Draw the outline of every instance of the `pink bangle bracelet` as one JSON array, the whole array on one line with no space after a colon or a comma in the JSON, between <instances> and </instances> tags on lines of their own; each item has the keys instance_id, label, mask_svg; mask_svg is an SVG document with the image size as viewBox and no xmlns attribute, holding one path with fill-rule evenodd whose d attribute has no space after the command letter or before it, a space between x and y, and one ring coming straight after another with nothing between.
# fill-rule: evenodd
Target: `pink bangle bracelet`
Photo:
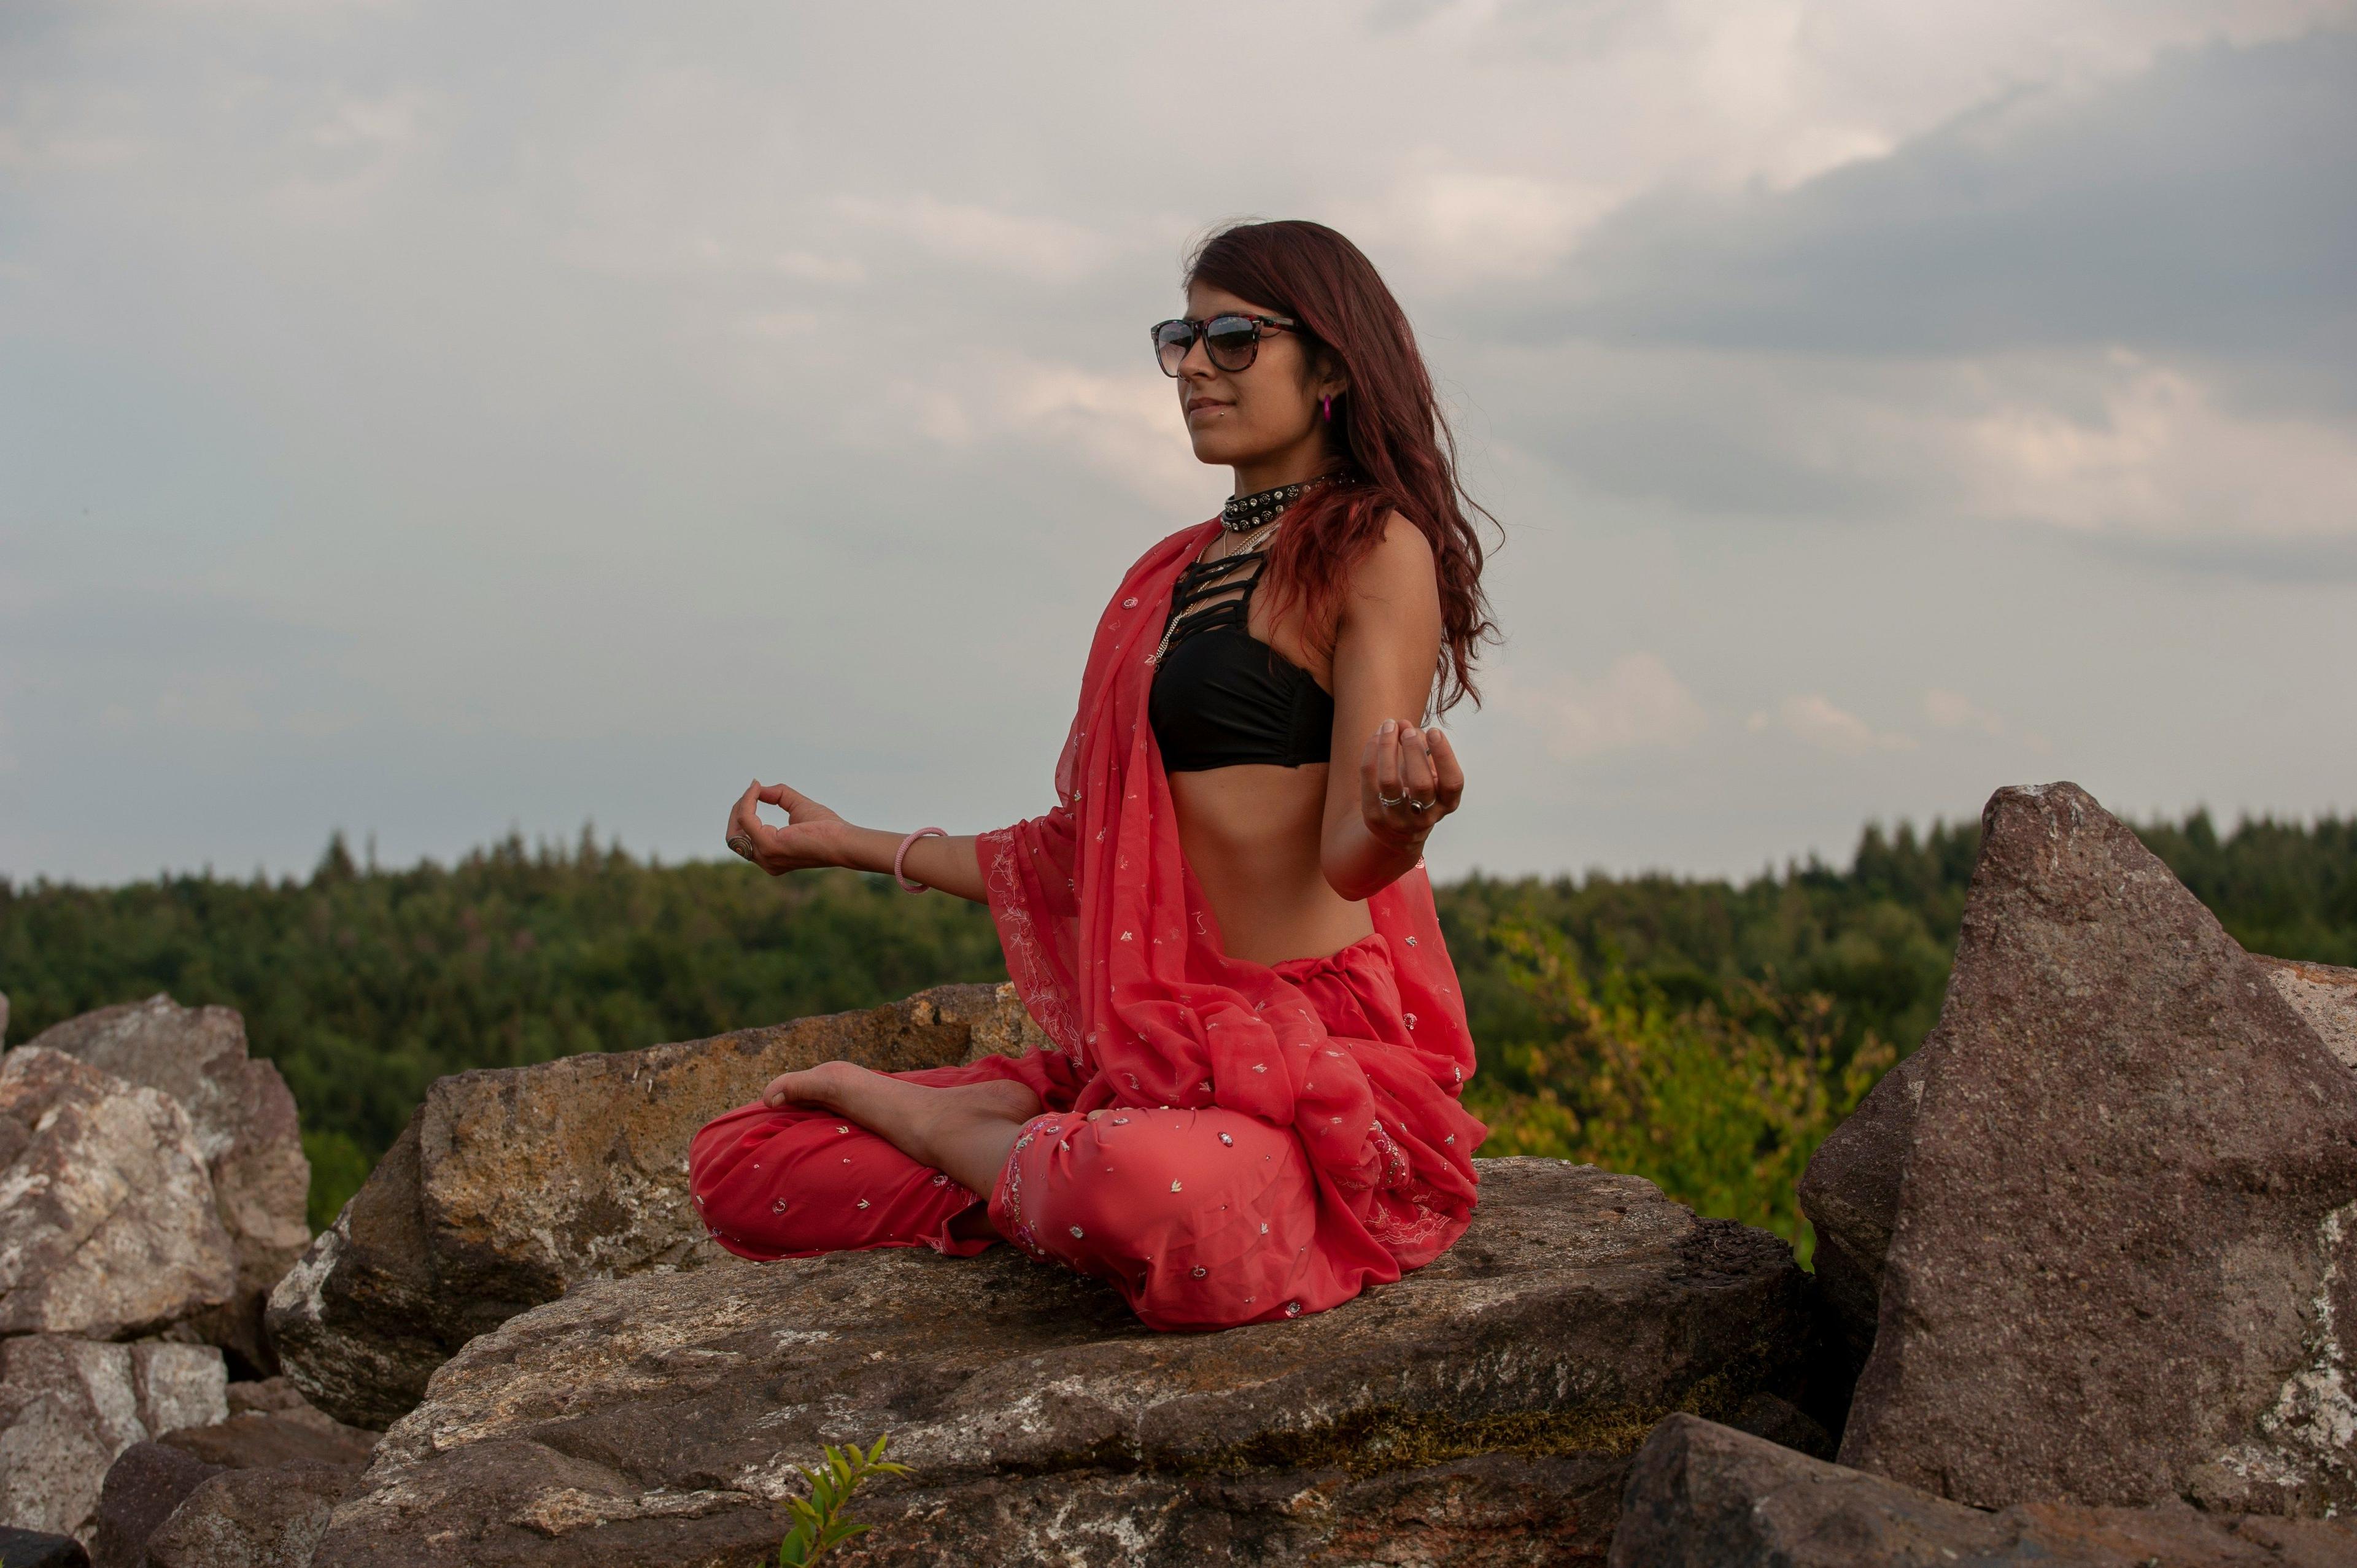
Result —
<instances>
[{"instance_id":1,"label":"pink bangle bracelet","mask_svg":"<svg viewBox=\"0 0 2357 1568\"><path fill-rule=\"evenodd\" d=\"M915 841L921 837L933 836L948 836L944 829L935 826L930 826L918 829L905 836L899 843L893 863L893 875L904 891L914 893L929 890L930 885L909 880L903 873L903 864L909 848Z\"/></svg>"}]
</instances>

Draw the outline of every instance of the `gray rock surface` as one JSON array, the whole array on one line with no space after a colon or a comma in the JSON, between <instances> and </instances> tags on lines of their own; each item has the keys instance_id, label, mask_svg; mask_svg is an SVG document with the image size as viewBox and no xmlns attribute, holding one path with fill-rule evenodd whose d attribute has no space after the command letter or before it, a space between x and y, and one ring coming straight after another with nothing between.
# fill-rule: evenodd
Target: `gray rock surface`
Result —
<instances>
[{"instance_id":1,"label":"gray rock surface","mask_svg":"<svg viewBox=\"0 0 2357 1568\"><path fill-rule=\"evenodd\" d=\"M381 1429L416 1404L433 1370L470 1338L587 1279L698 1265L726 1255L709 1242L690 1204L684 1165L692 1135L708 1120L753 1098L776 1073L836 1058L889 1070L945 1065L1044 1041L1008 985L939 986L882 1008L822 1016L635 1052L579 1056L520 1069L466 1072L436 1081L404 1133L331 1228L319 1235L272 1298L268 1323L288 1374L317 1406L348 1423Z\"/></svg>"},{"instance_id":2,"label":"gray rock surface","mask_svg":"<svg viewBox=\"0 0 2357 1568\"><path fill-rule=\"evenodd\" d=\"M221 1421L226 1413L224 1369L220 1351L213 1347L156 1343L102 1343L47 1334L0 1338L0 1523L89 1538L104 1477L115 1458L133 1444L185 1427Z\"/></svg>"},{"instance_id":3,"label":"gray rock surface","mask_svg":"<svg viewBox=\"0 0 2357 1568\"><path fill-rule=\"evenodd\" d=\"M216 1208L235 1256L235 1296L199 1325L207 1337L265 1373L275 1369L261 1321L266 1295L307 1245L307 1206L310 1169L301 1149L296 1102L274 1063L249 1058L242 1016L226 1006L180 1007L161 993L145 1001L104 1008L59 1023L28 1044L66 1053L126 1080L170 1094L187 1111L211 1181Z\"/></svg>"},{"instance_id":4,"label":"gray rock surface","mask_svg":"<svg viewBox=\"0 0 2357 1568\"><path fill-rule=\"evenodd\" d=\"M224 1471L202 1483L147 1540L145 1568L321 1568L338 1560L318 1553L333 1509L357 1472L342 1466L296 1466L265 1469Z\"/></svg>"},{"instance_id":5,"label":"gray rock surface","mask_svg":"<svg viewBox=\"0 0 2357 1568\"><path fill-rule=\"evenodd\" d=\"M0 1056L0 1333L49 1333L112 1339L157 1330L230 1300L234 1283L233 1252L215 1210L210 1183L188 1116L174 1099L54 1051L27 1046Z\"/></svg>"},{"instance_id":6,"label":"gray rock surface","mask_svg":"<svg viewBox=\"0 0 2357 1568\"><path fill-rule=\"evenodd\" d=\"M2357 1412L2349 1337L2357 1322L2357 1084L2255 962L2132 833L2072 784L1999 790L1990 803L1934 1056L1923 1068L1880 1291L1879 1322L1842 1442L1843 1463L1978 1507L2051 1500L2127 1507L2185 1497L2219 1510L2317 1515L2357 1507Z\"/></svg>"},{"instance_id":7,"label":"gray rock surface","mask_svg":"<svg viewBox=\"0 0 2357 1568\"><path fill-rule=\"evenodd\" d=\"M473 1341L435 1376L425 1402L391 1429L360 1487L338 1510L320 1560L349 1568L382 1564L679 1564L773 1560L790 1496L823 1444L888 1434L915 1476L863 1489L863 1563L1131 1564L1556 1562L1602 1554L1630 1455L1663 1412L1682 1408L1730 1415L1788 1378L1808 1331L1804 1281L1781 1240L1729 1221L1699 1219L1643 1180L1544 1159L1481 1161L1482 1199L1466 1238L1428 1268L1324 1315L1200 1336L1146 1331L1107 1286L999 1249L963 1261L912 1249L655 1273L587 1283Z\"/></svg>"},{"instance_id":8,"label":"gray rock surface","mask_svg":"<svg viewBox=\"0 0 2357 1568\"><path fill-rule=\"evenodd\" d=\"M1960 1564L2037 1563L2066 1568L2342 1568L2357 1561L2357 1528L2338 1522L2201 1514L2178 1502L2143 1510L2036 1503L1987 1513L1801 1454L1691 1415L1673 1415L1655 1429L1633 1464L1609 1560L1612 1568L1956 1568Z\"/></svg>"}]
</instances>

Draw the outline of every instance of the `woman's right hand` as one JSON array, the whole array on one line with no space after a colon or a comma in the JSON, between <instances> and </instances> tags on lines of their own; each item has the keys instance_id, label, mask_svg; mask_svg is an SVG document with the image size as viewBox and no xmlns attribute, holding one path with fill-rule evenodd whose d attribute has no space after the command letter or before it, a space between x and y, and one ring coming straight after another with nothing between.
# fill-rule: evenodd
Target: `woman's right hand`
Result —
<instances>
[{"instance_id":1,"label":"woman's right hand","mask_svg":"<svg viewBox=\"0 0 2357 1568\"><path fill-rule=\"evenodd\" d=\"M845 823L839 814L785 785L763 786L756 779L736 803L728 816L725 840L728 848L775 876L795 870L840 865L840 834ZM786 810L789 823L775 827L760 821L756 808L764 802Z\"/></svg>"}]
</instances>

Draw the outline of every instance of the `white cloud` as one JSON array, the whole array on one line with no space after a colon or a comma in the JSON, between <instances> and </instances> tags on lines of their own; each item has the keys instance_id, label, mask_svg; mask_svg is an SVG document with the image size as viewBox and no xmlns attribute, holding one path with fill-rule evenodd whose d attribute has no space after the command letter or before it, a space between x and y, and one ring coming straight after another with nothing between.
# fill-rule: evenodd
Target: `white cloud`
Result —
<instances>
[{"instance_id":1,"label":"white cloud","mask_svg":"<svg viewBox=\"0 0 2357 1568\"><path fill-rule=\"evenodd\" d=\"M2000 716L1980 706L1961 693L1934 688L1925 693L1924 708L1926 716L1934 726L1943 729L1972 729L1993 737L2003 734L2006 726Z\"/></svg>"},{"instance_id":2,"label":"white cloud","mask_svg":"<svg viewBox=\"0 0 2357 1568\"><path fill-rule=\"evenodd\" d=\"M838 209L855 223L911 240L942 259L981 265L1039 283L1073 283L1093 271L1114 252L1114 243L1084 225L1060 219L1011 213L979 205L944 201L927 194L886 199L847 195L837 201Z\"/></svg>"},{"instance_id":3,"label":"white cloud","mask_svg":"<svg viewBox=\"0 0 2357 1568\"><path fill-rule=\"evenodd\" d=\"M1566 673L1537 682L1523 682L1501 668L1488 676L1493 703L1540 732L1549 755L1565 759L1578 759L1618 753L1683 746L1701 735L1708 723L1703 705L1657 655L1637 650L1616 659L1599 678L1591 681Z\"/></svg>"},{"instance_id":4,"label":"white cloud","mask_svg":"<svg viewBox=\"0 0 2357 1568\"><path fill-rule=\"evenodd\" d=\"M1772 714L1757 711L1747 719L1747 727L1757 734L1779 727L1803 741L1838 756L1857 757L1878 751L1911 751L1918 743L1903 732L1878 731L1863 719L1834 703L1823 693L1787 696Z\"/></svg>"},{"instance_id":5,"label":"white cloud","mask_svg":"<svg viewBox=\"0 0 2357 1568\"><path fill-rule=\"evenodd\" d=\"M2113 356L2098 413L2010 400L1964 424L1956 437L1975 510L1992 518L2027 519L2076 531L2128 532L2167 537L2213 536L2313 540L2357 535L2357 420L2238 413L2221 407L2214 393L2191 374L2120 351Z\"/></svg>"}]
</instances>

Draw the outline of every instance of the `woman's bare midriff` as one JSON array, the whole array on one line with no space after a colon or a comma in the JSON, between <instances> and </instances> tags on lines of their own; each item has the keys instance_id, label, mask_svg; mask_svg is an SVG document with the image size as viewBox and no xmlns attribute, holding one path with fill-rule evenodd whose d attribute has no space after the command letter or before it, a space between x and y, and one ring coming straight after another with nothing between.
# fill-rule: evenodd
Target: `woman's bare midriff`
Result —
<instances>
[{"instance_id":1,"label":"woman's bare midriff","mask_svg":"<svg viewBox=\"0 0 2357 1568\"><path fill-rule=\"evenodd\" d=\"M1329 954L1372 933L1374 926L1364 902L1342 899L1326 880L1319 855L1329 764L1319 763L1293 768L1251 763L1169 775L1181 846L1219 923L1223 950L1230 957L1265 964Z\"/></svg>"}]
</instances>

